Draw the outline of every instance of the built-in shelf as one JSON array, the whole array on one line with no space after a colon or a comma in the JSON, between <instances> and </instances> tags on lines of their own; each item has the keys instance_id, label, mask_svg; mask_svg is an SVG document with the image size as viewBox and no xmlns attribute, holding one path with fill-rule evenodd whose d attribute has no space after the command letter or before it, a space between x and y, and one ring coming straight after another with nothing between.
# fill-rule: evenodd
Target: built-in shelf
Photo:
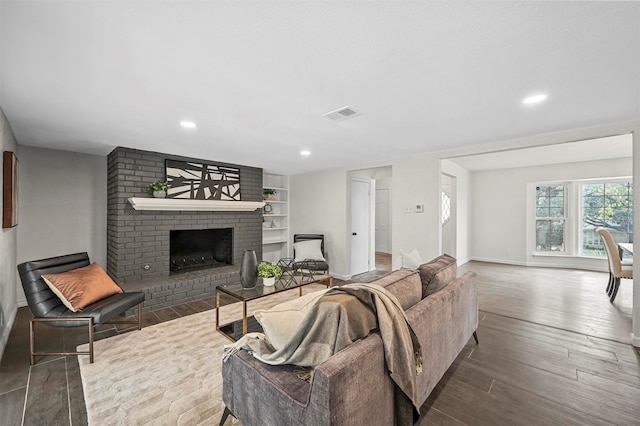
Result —
<instances>
[{"instance_id":1,"label":"built-in shelf","mask_svg":"<svg viewBox=\"0 0 640 426\"><path fill-rule=\"evenodd\" d=\"M286 244L287 242L287 240L271 240L273 241L267 240L263 240L263 245L280 244Z\"/></svg>"},{"instance_id":2,"label":"built-in shelf","mask_svg":"<svg viewBox=\"0 0 640 426\"><path fill-rule=\"evenodd\" d=\"M135 210L178 211L254 211L265 206L265 202L239 201L213 200L198 200L186 199L164 198L151 198L134 197L127 199Z\"/></svg>"},{"instance_id":3,"label":"built-in shelf","mask_svg":"<svg viewBox=\"0 0 640 426\"><path fill-rule=\"evenodd\" d=\"M267 261L274 262L282 258L290 257L289 248L290 239L289 230L289 178L288 176L275 173L263 172L263 189L269 188L274 189L276 193L269 197L270 199L264 200L266 204L269 204L269 213L264 213L263 218L265 225L263 228L263 259Z\"/></svg>"}]
</instances>

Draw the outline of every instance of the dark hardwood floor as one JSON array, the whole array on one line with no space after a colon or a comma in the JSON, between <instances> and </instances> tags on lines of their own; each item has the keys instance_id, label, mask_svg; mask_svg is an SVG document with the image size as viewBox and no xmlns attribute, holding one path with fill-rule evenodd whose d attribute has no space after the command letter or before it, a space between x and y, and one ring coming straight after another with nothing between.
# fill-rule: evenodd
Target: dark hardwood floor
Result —
<instances>
[{"instance_id":1,"label":"dark hardwood floor","mask_svg":"<svg viewBox=\"0 0 640 426\"><path fill-rule=\"evenodd\" d=\"M540 425L559 424L592 425L640 425L640 353L628 343L631 326L631 281L623 282L615 303L610 305L605 293L607 274L572 270L521 267L472 262L460 267L460 273L470 270L478 272L480 308L479 346L472 339L440 382L422 409L421 425ZM29 367L28 332L29 312L27 308L20 308L0 365L0 425L81 425L87 422L77 356L39 358L35 366ZM38 347L47 349L62 348L71 349L87 340L77 329L39 328ZM213 308L214 297L145 314L142 319L147 326ZM130 330L105 325L98 328L97 338L104 338ZM383 269L354 277L353 281L370 281L387 272ZM389 269L388 255L376 260L378 268Z\"/></svg>"}]
</instances>

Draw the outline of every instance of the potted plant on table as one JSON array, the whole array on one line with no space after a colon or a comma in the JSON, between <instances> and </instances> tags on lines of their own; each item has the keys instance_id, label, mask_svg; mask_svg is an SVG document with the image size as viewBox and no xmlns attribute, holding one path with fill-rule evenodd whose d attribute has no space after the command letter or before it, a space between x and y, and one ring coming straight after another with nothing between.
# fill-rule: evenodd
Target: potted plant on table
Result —
<instances>
[{"instance_id":1,"label":"potted plant on table","mask_svg":"<svg viewBox=\"0 0 640 426\"><path fill-rule=\"evenodd\" d=\"M159 181L155 181L149 185L149 189L155 198L165 198L169 187L168 182Z\"/></svg>"},{"instance_id":2,"label":"potted plant on table","mask_svg":"<svg viewBox=\"0 0 640 426\"><path fill-rule=\"evenodd\" d=\"M258 276L263 278L263 286L273 286L275 283L275 279L282 274L282 270L278 265L271 263L262 261L258 266Z\"/></svg>"}]
</instances>

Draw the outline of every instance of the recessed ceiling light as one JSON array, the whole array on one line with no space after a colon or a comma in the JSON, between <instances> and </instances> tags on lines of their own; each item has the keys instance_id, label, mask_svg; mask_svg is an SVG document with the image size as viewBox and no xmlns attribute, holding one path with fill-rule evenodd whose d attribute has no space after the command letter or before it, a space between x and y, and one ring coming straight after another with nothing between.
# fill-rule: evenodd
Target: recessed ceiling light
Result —
<instances>
[{"instance_id":1,"label":"recessed ceiling light","mask_svg":"<svg viewBox=\"0 0 640 426\"><path fill-rule=\"evenodd\" d=\"M547 99L548 98L548 94L539 94L531 96L530 96L524 99L523 102L525 104L532 104L541 102Z\"/></svg>"},{"instance_id":2,"label":"recessed ceiling light","mask_svg":"<svg viewBox=\"0 0 640 426\"><path fill-rule=\"evenodd\" d=\"M306 150L302 150L301 152L300 150L300 155L303 156L308 156L312 153L310 151Z\"/></svg>"},{"instance_id":3,"label":"recessed ceiling light","mask_svg":"<svg viewBox=\"0 0 640 426\"><path fill-rule=\"evenodd\" d=\"M195 128L197 127L196 123L189 121L181 121L180 124L182 127L189 128Z\"/></svg>"}]
</instances>

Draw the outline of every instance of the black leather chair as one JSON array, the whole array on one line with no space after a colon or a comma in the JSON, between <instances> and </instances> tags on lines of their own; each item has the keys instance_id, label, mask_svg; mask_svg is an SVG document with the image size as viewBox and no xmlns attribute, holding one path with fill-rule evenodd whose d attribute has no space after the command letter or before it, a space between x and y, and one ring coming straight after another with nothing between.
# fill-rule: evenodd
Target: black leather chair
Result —
<instances>
[{"instance_id":1,"label":"black leather chair","mask_svg":"<svg viewBox=\"0 0 640 426\"><path fill-rule=\"evenodd\" d=\"M307 272L313 275L313 273L323 273L327 274L329 270L329 263L325 260L325 261L314 259L305 259L305 260L294 262L294 269ZM295 260L296 256L295 249L295 243L310 240L321 240L320 246L323 257L326 259L327 255L325 251L324 242L324 234L294 234L294 247L293 251Z\"/></svg>"},{"instance_id":2,"label":"black leather chair","mask_svg":"<svg viewBox=\"0 0 640 426\"><path fill-rule=\"evenodd\" d=\"M41 275L60 273L90 265L88 254L84 252L22 263L17 267L29 308L33 316L30 322L30 343L31 365L35 364L35 356L46 355L89 355L91 364L94 360L93 348L94 338L93 334L95 325L107 322L118 315L123 315L125 311L137 305L137 321L121 321L112 323L137 324L140 331L142 324L141 320L142 306L145 296L143 292L133 292L116 294L100 300L77 312L69 310L43 280ZM34 325L38 321L50 326L63 327L71 327L88 326L89 352L36 352Z\"/></svg>"}]
</instances>

